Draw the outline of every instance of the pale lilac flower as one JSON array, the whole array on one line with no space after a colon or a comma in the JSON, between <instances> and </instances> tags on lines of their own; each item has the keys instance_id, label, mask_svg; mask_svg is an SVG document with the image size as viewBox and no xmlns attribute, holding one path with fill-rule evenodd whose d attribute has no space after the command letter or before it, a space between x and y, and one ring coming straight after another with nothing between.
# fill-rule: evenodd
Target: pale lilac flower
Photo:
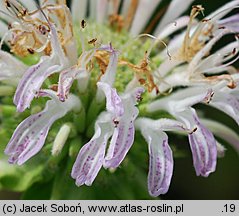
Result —
<instances>
[{"instance_id":1,"label":"pale lilac flower","mask_svg":"<svg viewBox=\"0 0 239 216\"><path fill-rule=\"evenodd\" d=\"M32 115L27 118L18 126L13 134L11 139L8 144L5 150L5 153L10 156L9 161L11 163L16 163L20 165L24 163L33 156L39 152L44 144L49 130L52 124L57 120L63 117L68 112L72 110L78 110L82 107L79 100L75 95L70 95L68 99L63 103L59 101L55 93L49 90L39 92L39 96L46 96L52 98L46 104L46 106L44 110L36 114Z\"/></svg>"},{"instance_id":2,"label":"pale lilac flower","mask_svg":"<svg viewBox=\"0 0 239 216\"><path fill-rule=\"evenodd\" d=\"M205 73L218 73L227 70L231 72L235 72L235 69L230 65L238 59L238 42L235 42L222 48L215 53L213 53L207 57L206 55L210 52L214 45L227 34L233 34L237 33L236 29L232 27L234 20L232 19L230 23L222 25L223 21L221 19L238 5L239 1L235 0L223 6L199 22L194 19L203 9L201 6L193 9L191 14L189 23L186 31L175 36L175 38L168 44L168 48L163 51L161 55L164 60L158 69L155 73L157 79L158 75L164 78L164 82L160 84L159 88L162 91L166 91L171 88L183 85L185 86L197 84L199 82L205 82L202 75ZM163 38L169 32L173 32L176 27L173 25L169 25L159 36L159 38ZM170 54L170 58L168 58L168 51ZM181 21L178 25L181 26Z\"/></svg>"},{"instance_id":3,"label":"pale lilac flower","mask_svg":"<svg viewBox=\"0 0 239 216\"><path fill-rule=\"evenodd\" d=\"M148 185L148 189L151 196L159 196L160 194L164 194L168 191L170 184L173 172L173 158L172 151L168 143L168 135L163 131L187 131L184 124L175 120L167 119L154 120L145 118L140 118L136 120L136 128L140 130L148 144L149 154L150 155L149 162Z\"/></svg>"},{"instance_id":4,"label":"pale lilac flower","mask_svg":"<svg viewBox=\"0 0 239 216\"><path fill-rule=\"evenodd\" d=\"M45 1L44 9L42 11L38 10L36 4L33 2L27 5L29 9L25 9L26 1L19 2L15 0L12 0L5 3L10 15L5 18L10 22L9 27L10 29L2 39L11 47L11 50L21 57L31 54L37 53L41 57L39 63L28 68L23 74L22 70L18 71L23 75L18 85L14 99L18 111L21 112L30 107L31 102L39 90L43 83L49 76L62 70L77 62L77 57L76 42L73 37L71 16L68 8L64 4L56 5L54 1L52 5ZM64 20L60 20L59 11L64 14ZM32 14L28 13L28 10L35 10ZM50 21L55 23L50 23Z\"/></svg>"},{"instance_id":5,"label":"pale lilac flower","mask_svg":"<svg viewBox=\"0 0 239 216\"><path fill-rule=\"evenodd\" d=\"M14 103L16 104L18 112L22 112L30 106L31 102L36 95L40 88L43 83L47 77L54 73L59 72L69 65L68 61L63 51L58 39L57 34L55 27L51 24L51 31L50 38L52 46L52 52L51 56L45 56L41 57L39 63L30 67L24 74L21 80L18 85L14 98Z\"/></svg>"},{"instance_id":6,"label":"pale lilac flower","mask_svg":"<svg viewBox=\"0 0 239 216\"><path fill-rule=\"evenodd\" d=\"M176 118L184 123L186 128L191 131L189 134L189 141L191 149L193 156L194 165L197 175L208 176L210 173L215 171L217 154L216 143L212 133L201 123L195 111L191 106L201 102L210 100L212 91L203 89L204 88L190 88L183 90L177 92L166 98L153 102L147 106L147 111L152 112L162 109L166 110Z\"/></svg>"},{"instance_id":7,"label":"pale lilac flower","mask_svg":"<svg viewBox=\"0 0 239 216\"><path fill-rule=\"evenodd\" d=\"M126 155L133 143L134 139L134 123L139 111L135 106L143 91L143 88L137 88L132 92L126 93L120 97L115 90L108 83L98 82L98 88L103 91L106 97L106 105L107 113L102 113L99 117L95 124L95 133L91 140L86 144L83 147L80 151L72 170L72 176L76 181L77 186L82 184L91 185L100 169L103 165L106 168L114 168L118 167ZM110 137L112 137L108 147L107 154L106 151L107 143Z\"/></svg>"},{"instance_id":8,"label":"pale lilac flower","mask_svg":"<svg viewBox=\"0 0 239 216\"><path fill-rule=\"evenodd\" d=\"M74 80L77 80L80 92L84 92L87 87L87 85L89 81L90 76L90 72L87 70L86 65L91 61L94 56L95 52L101 50L109 52L111 57L110 58L105 74L101 77L101 81L109 83L112 86L114 82L117 64L118 55L116 50L114 50L111 44L107 45L103 45L98 48L90 50L91 51L84 51L81 57L81 62L77 65L75 65L70 68L68 68L60 73L58 88L58 95L60 100L63 101L66 99ZM96 96L99 101L101 101L104 97L102 94L102 92L98 91Z\"/></svg>"},{"instance_id":9,"label":"pale lilac flower","mask_svg":"<svg viewBox=\"0 0 239 216\"><path fill-rule=\"evenodd\" d=\"M137 88L130 92L123 94L120 99L114 89L110 88L109 84L98 82L98 87L103 90L106 96L107 104L106 102L106 107L109 112L112 113L112 119L115 126L112 138L110 142L109 147L107 154L105 158L104 167L109 168L109 167L113 168L118 167L133 144L135 131L134 126L134 122L139 112L135 106L141 97L141 94L145 91L141 88Z\"/></svg>"},{"instance_id":10,"label":"pale lilac flower","mask_svg":"<svg viewBox=\"0 0 239 216\"><path fill-rule=\"evenodd\" d=\"M0 2L4 20L10 23L7 33L7 25L0 20L0 36L2 40L11 50L20 59L33 54L39 55L40 60L36 65L27 66L11 54L0 50L0 81L13 82L17 87L14 100L18 112L22 112L31 107L34 97L41 96L51 97L43 110L26 118L16 129L5 151L10 156L9 162L21 165L40 151L46 140L48 132L54 122L63 117L69 112L73 112L73 119L77 115L76 134L89 140L80 150L72 169L71 175L75 180L77 185L91 185L102 167L110 169L119 167L134 143L135 133L139 130L148 144L149 157L148 189L151 196L158 196L168 191L173 173L173 156L166 131L180 132L188 136L194 165L197 175L206 177L216 169L217 156L222 156L226 150L214 137L213 132L218 137L222 136L238 150L238 135L224 125L206 120L197 113L193 106L199 103L208 104L226 113L239 124L238 74L234 64L239 58L238 52L239 48L238 38L219 49L212 51L216 44L228 34L238 34L238 14L227 16L239 4L238 0L231 1L200 21L196 18L205 9L199 5L193 6L190 16L180 16L195 0L172 0L166 12L156 27L153 35L139 34L144 31L148 21L162 0L117 1L96 0L71 0L72 16L64 1L39 0L41 9L31 1L23 0L8 0L7 9L2 9L4 2ZM105 32L87 32L87 25L98 25L103 29L109 17L115 22L119 35L122 28L126 29L125 33L130 41L123 39L116 39L110 35L112 41L102 42ZM139 63L127 61L127 55L123 56L122 53L143 36L154 40L151 46L143 51L144 59ZM53 143L52 155L59 155L69 136L71 127L67 124L63 124ZM153 119L144 117L156 111L166 111L172 119L161 118ZM152 51L159 41L166 47L163 51L160 47L156 50L155 59L151 59ZM120 40L124 40L122 48L114 47ZM46 84L52 90L41 90ZM81 47L76 47L78 36ZM95 132L90 134L92 124ZM137 50L131 57L138 56ZM90 21L85 21L88 13ZM220 129L224 132L217 135ZM100 108L105 105L105 111ZM122 65L127 69L121 70ZM133 70L133 75L128 72ZM140 96L145 92L145 97Z\"/></svg>"},{"instance_id":11,"label":"pale lilac flower","mask_svg":"<svg viewBox=\"0 0 239 216\"><path fill-rule=\"evenodd\" d=\"M113 125L111 123L110 125L111 116L108 114L104 113L99 116L99 117L95 124L95 133L91 140L86 144L82 147L77 157L73 167L72 170L71 176L75 179L76 179L76 184L79 186L85 184L89 186L91 185L98 173L104 161L105 151L106 146L109 138L112 134Z\"/></svg>"},{"instance_id":12,"label":"pale lilac flower","mask_svg":"<svg viewBox=\"0 0 239 216\"><path fill-rule=\"evenodd\" d=\"M221 20L217 23L221 26L223 26L230 29L235 32L239 32L238 25L237 26L239 19L239 15L237 14L232 16L231 16L227 18Z\"/></svg>"}]
</instances>

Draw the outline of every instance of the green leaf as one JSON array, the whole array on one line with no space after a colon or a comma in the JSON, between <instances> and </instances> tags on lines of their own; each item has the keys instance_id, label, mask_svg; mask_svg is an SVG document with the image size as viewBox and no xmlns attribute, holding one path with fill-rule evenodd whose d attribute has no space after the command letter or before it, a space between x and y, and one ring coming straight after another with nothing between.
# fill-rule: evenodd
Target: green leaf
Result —
<instances>
[{"instance_id":1,"label":"green leaf","mask_svg":"<svg viewBox=\"0 0 239 216\"><path fill-rule=\"evenodd\" d=\"M21 199L26 200L46 200L50 199L52 187L53 182L51 181L47 181L42 183L37 183L33 185L22 195Z\"/></svg>"},{"instance_id":2,"label":"green leaf","mask_svg":"<svg viewBox=\"0 0 239 216\"><path fill-rule=\"evenodd\" d=\"M25 190L31 185L35 182L39 181L43 178L41 174L44 168L44 166L39 164L38 167L35 163L34 166L25 165L21 167L14 165L9 164L6 160L2 159L1 161L0 159L0 189L6 189L20 192Z\"/></svg>"}]
</instances>

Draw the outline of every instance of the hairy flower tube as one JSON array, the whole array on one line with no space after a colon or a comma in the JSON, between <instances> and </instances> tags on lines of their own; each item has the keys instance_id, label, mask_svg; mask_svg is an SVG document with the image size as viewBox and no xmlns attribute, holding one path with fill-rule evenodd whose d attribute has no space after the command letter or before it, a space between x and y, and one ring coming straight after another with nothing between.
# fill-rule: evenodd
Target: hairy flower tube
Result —
<instances>
[{"instance_id":1,"label":"hairy flower tube","mask_svg":"<svg viewBox=\"0 0 239 216\"><path fill-rule=\"evenodd\" d=\"M16 118L14 125L19 123L12 135L4 152L9 158L9 163L21 165L43 150L50 152L48 159L52 161L56 158L57 163L69 160L73 161L66 174L74 179L77 186L93 184L102 168L110 170L111 176L127 160L128 154L135 142L148 144L149 165L148 178L148 191L153 198L168 192L173 174L174 156L177 152L170 143L167 132L187 136L192 155L193 164L197 176L207 177L216 170L217 158L224 155L225 149L217 138L222 138L239 152L239 143L238 128L232 129L218 119L207 118L198 104L222 111L239 124L239 77L236 64L239 57L238 24L239 18L237 10L239 1L235 0L229 2L205 17L202 5L193 5L194 0L181 1L173 0L169 3L167 10L160 20L149 22L162 0L108 0L72 0L69 9L65 0L42 0L38 2L21 0L3 0L0 5L1 12L0 29L1 44L0 59L0 89L2 118L1 123L2 131L6 125L3 110L16 107ZM188 16L183 14L188 8L191 12ZM230 37L230 42L225 44L224 39ZM74 140L74 146L70 143Z\"/></svg>"}]
</instances>

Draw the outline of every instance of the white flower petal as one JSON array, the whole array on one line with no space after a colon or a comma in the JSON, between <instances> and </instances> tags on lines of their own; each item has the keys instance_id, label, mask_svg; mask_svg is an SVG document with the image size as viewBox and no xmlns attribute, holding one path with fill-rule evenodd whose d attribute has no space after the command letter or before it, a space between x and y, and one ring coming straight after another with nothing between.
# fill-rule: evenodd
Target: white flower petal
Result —
<instances>
[{"instance_id":1,"label":"white flower petal","mask_svg":"<svg viewBox=\"0 0 239 216\"><path fill-rule=\"evenodd\" d=\"M186 10L188 9L189 5L191 5L194 0L184 0L182 3L182 0L172 0L166 13L163 17L158 26L157 25L155 32L154 30L154 35L158 35L160 33L161 29L165 27L165 26L171 22L172 22L178 17Z\"/></svg>"},{"instance_id":2,"label":"white flower petal","mask_svg":"<svg viewBox=\"0 0 239 216\"><path fill-rule=\"evenodd\" d=\"M189 16L184 16L180 17L174 21L175 22L170 23L163 28L158 35L157 38L162 39L163 39L169 36L173 33L184 27L188 24L190 19Z\"/></svg>"},{"instance_id":3,"label":"white flower petal","mask_svg":"<svg viewBox=\"0 0 239 216\"><path fill-rule=\"evenodd\" d=\"M72 0L71 5L71 9L74 22L75 21L80 23L82 19L84 19L86 17L87 9L87 2L89 1L85 0Z\"/></svg>"},{"instance_id":4,"label":"white flower petal","mask_svg":"<svg viewBox=\"0 0 239 216\"><path fill-rule=\"evenodd\" d=\"M239 153L239 138L238 133L237 133L233 130L227 126L219 122L207 119L201 119L201 122L205 125L213 132L215 136L220 138L224 140L233 146L238 153Z\"/></svg>"},{"instance_id":5,"label":"white flower petal","mask_svg":"<svg viewBox=\"0 0 239 216\"><path fill-rule=\"evenodd\" d=\"M177 112L184 110L185 107L189 107L201 102L205 100L206 101L210 98L212 93L212 89L208 89L207 87L193 87L181 90L180 90L174 93L167 97L153 101L153 102L147 105L147 111L152 112L162 109L166 110L172 113Z\"/></svg>"},{"instance_id":6,"label":"white flower petal","mask_svg":"<svg viewBox=\"0 0 239 216\"><path fill-rule=\"evenodd\" d=\"M2 39L8 31L8 26L5 24L7 23L5 23L0 20L0 38ZM7 42L7 39L3 40Z\"/></svg>"},{"instance_id":7,"label":"white flower petal","mask_svg":"<svg viewBox=\"0 0 239 216\"><path fill-rule=\"evenodd\" d=\"M197 53L190 62L188 67L188 71L189 71L191 75L193 75L197 68L197 67L202 59L204 57L208 54L217 41L221 39L223 36L229 32L231 32L228 30L222 30L222 31L211 39L202 49L198 52Z\"/></svg>"},{"instance_id":8,"label":"white flower petal","mask_svg":"<svg viewBox=\"0 0 239 216\"><path fill-rule=\"evenodd\" d=\"M115 80L116 70L117 70L118 56L118 52L112 48L111 44L110 47L110 49L107 45L105 48L103 47L100 49L110 52L110 58L109 63L105 72L103 76L101 77L100 82L106 83L112 86ZM98 89L97 91L96 98L99 102L103 100L104 99L104 95L102 91L103 90Z\"/></svg>"},{"instance_id":9,"label":"white flower petal","mask_svg":"<svg viewBox=\"0 0 239 216\"><path fill-rule=\"evenodd\" d=\"M112 129L112 124L110 122L111 117L107 114L103 113L98 119L95 124L95 133L91 140L86 144L82 147L73 166L71 174L72 178L76 179L76 184L79 186L85 184L89 186L92 184L102 166L104 158L106 145L109 138L112 134L113 128Z\"/></svg>"},{"instance_id":10,"label":"white flower petal","mask_svg":"<svg viewBox=\"0 0 239 216\"><path fill-rule=\"evenodd\" d=\"M235 96L231 94L218 91L214 94L214 95L209 105L210 105L224 112L236 121L239 126L239 99L235 97Z\"/></svg>"},{"instance_id":11,"label":"white flower petal","mask_svg":"<svg viewBox=\"0 0 239 216\"><path fill-rule=\"evenodd\" d=\"M98 0L96 4L97 4L97 8L96 21L99 23L103 23L106 17L107 13L107 9L109 2L108 4L108 0Z\"/></svg>"},{"instance_id":12,"label":"white flower petal","mask_svg":"<svg viewBox=\"0 0 239 216\"><path fill-rule=\"evenodd\" d=\"M198 64L194 69L195 72L198 73L208 73L212 74L217 73L224 70L225 71L227 67L234 63L236 60L237 62L238 56L239 42L237 41L233 42L228 44L224 47L214 53L203 59ZM225 64L223 63L226 62Z\"/></svg>"},{"instance_id":13,"label":"white flower petal","mask_svg":"<svg viewBox=\"0 0 239 216\"><path fill-rule=\"evenodd\" d=\"M89 0L89 2L90 8L89 6L90 18L91 20L95 20L96 19L97 9L96 11L97 8L95 0Z\"/></svg>"},{"instance_id":14,"label":"white flower petal","mask_svg":"<svg viewBox=\"0 0 239 216\"><path fill-rule=\"evenodd\" d=\"M112 88L111 87L109 84L101 82L98 82L97 84L98 88L102 90L104 93L106 97L106 107L107 111L109 111L113 116L117 116L119 117L123 115L124 111L124 110L121 98L119 96L117 93L116 89Z\"/></svg>"},{"instance_id":15,"label":"white flower petal","mask_svg":"<svg viewBox=\"0 0 239 216\"><path fill-rule=\"evenodd\" d=\"M36 10L37 9L35 1L23 0L19 0L19 3L20 1L23 5L25 7L30 11Z\"/></svg>"},{"instance_id":16,"label":"white flower petal","mask_svg":"<svg viewBox=\"0 0 239 216\"><path fill-rule=\"evenodd\" d=\"M134 36L138 35L139 33L143 31L143 29L147 23L152 14L157 7L157 5L162 1L160 0L140 0L134 17L131 28L130 29L130 34Z\"/></svg>"},{"instance_id":17,"label":"white flower petal","mask_svg":"<svg viewBox=\"0 0 239 216\"><path fill-rule=\"evenodd\" d=\"M16 80L15 84L17 84L17 83L27 68L27 66L25 65L19 60L12 55L4 51L1 51L0 49L0 80L12 80L10 81Z\"/></svg>"},{"instance_id":18,"label":"white flower petal","mask_svg":"<svg viewBox=\"0 0 239 216\"><path fill-rule=\"evenodd\" d=\"M228 28L234 32L237 33L239 32L239 28L238 24L239 20L239 14L235 14L237 15L233 15L222 20L219 20L218 23L220 26L224 26L224 27Z\"/></svg>"}]
</instances>

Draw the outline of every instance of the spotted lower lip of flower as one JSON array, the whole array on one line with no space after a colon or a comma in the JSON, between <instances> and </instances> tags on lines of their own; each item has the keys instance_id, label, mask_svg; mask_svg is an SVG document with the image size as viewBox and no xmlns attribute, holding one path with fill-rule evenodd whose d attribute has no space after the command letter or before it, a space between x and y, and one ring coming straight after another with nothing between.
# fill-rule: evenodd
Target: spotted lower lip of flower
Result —
<instances>
[{"instance_id":1,"label":"spotted lower lip of flower","mask_svg":"<svg viewBox=\"0 0 239 216\"><path fill-rule=\"evenodd\" d=\"M207 90L200 88L192 88L190 89L182 90L177 92L166 99L159 100L152 103L148 106L149 111L157 109L165 109L177 119L181 121L185 124L187 128L191 130L191 134L189 134L189 141L193 156L194 165L197 175L208 176L211 172L215 171L217 154L216 142L214 138L212 133L204 126L200 122L195 111L191 106L201 102L209 102L213 94L211 89Z\"/></svg>"},{"instance_id":2,"label":"spotted lower lip of flower","mask_svg":"<svg viewBox=\"0 0 239 216\"><path fill-rule=\"evenodd\" d=\"M76 180L76 184L79 186L83 184L91 185L103 164L104 168L117 168L126 155L133 143L134 139L134 121L138 114L138 110L135 106L137 102L137 98L143 93L143 88L137 88L133 93L127 93L120 98L116 91L108 83L98 82L97 85L100 90L102 90L106 97L106 106L107 112L101 114L95 124L95 133L91 140L86 144L83 147L80 151L72 170L72 177ZM112 136L106 156L105 155L108 139Z\"/></svg>"},{"instance_id":3,"label":"spotted lower lip of flower","mask_svg":"<svg viewBox=\"0 0 239 216\"><path fill-rule=\"evenodd\" d=\"M215 171L216 167L217 155L217 150L216 141L212 133L200 122L198 117L194 109L192 108L182 113L179 114L184 116L180 118L186 118L186 121L190 121L190 123L195 129L189 135L189 141L191 149L193 156L193 161L196 172L196 173L199 177L199 175L206 177L211 173Z\"/></svg>"},{"instance_id":4,"label":"spotted lower lip of flower","mask_svg":"<svg viewBox=\"0 0 239 216\"><path fill-rule=\"evenodd\" d=\"M44 81L52 74L58 72L67 67L69 63L65 56L65 55L59 42L56 30L54 26L50 24L51 28L51 34L50 38L52 46L52 52L51 56L45 56L41 57L40 62L37 64L30 67L24 74L21 80L18 85L14 98L14 103L16 104L18 112L22 112L30 106L31 102L36 95Z\"/></svg>"},{"instance_id":5,"label":"spotted lower lip of flower","mask_svg":"<svg viewBox=\"0 0 239 216\"><path fill-rule=\"evenodd\" d=\"M105 93L107 102L106 103L106 107L108 111L112 113L113 122L115 126L112 138L109 145L108 151L105 158L104 163L104 168L114 168L118 167L125 157L132 145L134 141L135 128L134 127L134 122L139 113L138 108L135 107L138 102L141 95L145 90L142 88L135 88L132 92L124 93L121 98L117 96L116 92L106 83L99 82L98 87L102 89Z\"/></svg>"},{"instance_id":6,"label":"spotted lower lip of flower","mask_svg":"<svg viewBox=\"0 0 239 216\"><path fill-rule=\"evenodd\" d=\"M148 184L148 188L150 195L156 197L167 192L169 188L173 172L173 157L172 152L168 144L168 139L167 134L163 131L187 131L185 125L180 122L174 120L168 119L153 120L146 118L138 118L135 123L137 129L139 129L144 137L148 144L149 154L149 163Z\"/></svg>"},{"instance_id":7,"label":"spotted lower lip of flower","mask_svg":"<svg viewBox=\"0 0 239 216\"><path fill-rule=\"evenodd\" d=\"M149 167L148 182L148 189L150 193L151 196L158 196L167 192L169 187L172 175L173 167L173 160L172 151L168 145L168 139L166 134L162 132L162 133L153 132L153 131L146 130L147 132L144 136L147 141L149 144L150 163Z\"/></svg>"},{"instance_id":8,"label":"spotted lower lip of flower","mask_svg":"<svg viewBox=\"0 0 239 216\"><path fill-rule=\"evenodd\" d=\"M114 118L119 117L121 117L124 113L125 111L122 102L122 100L118 94L116 90L117 89L110 88L112 87L108 84L103 82L98 82L97 85L99 89L103 91L106 97L106 109L111 113Z\"/></svg>"},{"instance_id":9,"label":"spotted lower lip of flower","mask_svg":"<svg viewBox=\"0 0 239 216\"><path fill-rule=\"evenodd\" d=\"M40 96L47 96L52 98L48 101L44 110L25 119L16 129L14 133L5 150L5 153L10 156L9 161L11 163L16 163L20 165L24 163L33 156L38 153L44 144L46 138L49 130L52 124L57 120L62 117L69 111L75 109L80 109L81 105L79 100L75 95L70 95L68 99L63 103L59 101L54 91L46 90L39 93Z\"/></svg>"},{"instance_id":10,"label":"spotted lower lip of flower","mask_svg":"<svg viewBox=\"0 0 239 216\"><path fill-rule=\"evenodd\" d=\"M82 147L79 153L73 166L71 174L72 178L76 179L76 182L77 186L81 186L81 185L85 184L89 186L92 184L102 166L104 159L105 154L105 150L107 143L108 140L112 134L112 124L110 123L111 119L111 118L110 114L106 113L102 113L99 117L95 124L95 133L91 140L86 144Z\"/></svg>"}]
</instances>

